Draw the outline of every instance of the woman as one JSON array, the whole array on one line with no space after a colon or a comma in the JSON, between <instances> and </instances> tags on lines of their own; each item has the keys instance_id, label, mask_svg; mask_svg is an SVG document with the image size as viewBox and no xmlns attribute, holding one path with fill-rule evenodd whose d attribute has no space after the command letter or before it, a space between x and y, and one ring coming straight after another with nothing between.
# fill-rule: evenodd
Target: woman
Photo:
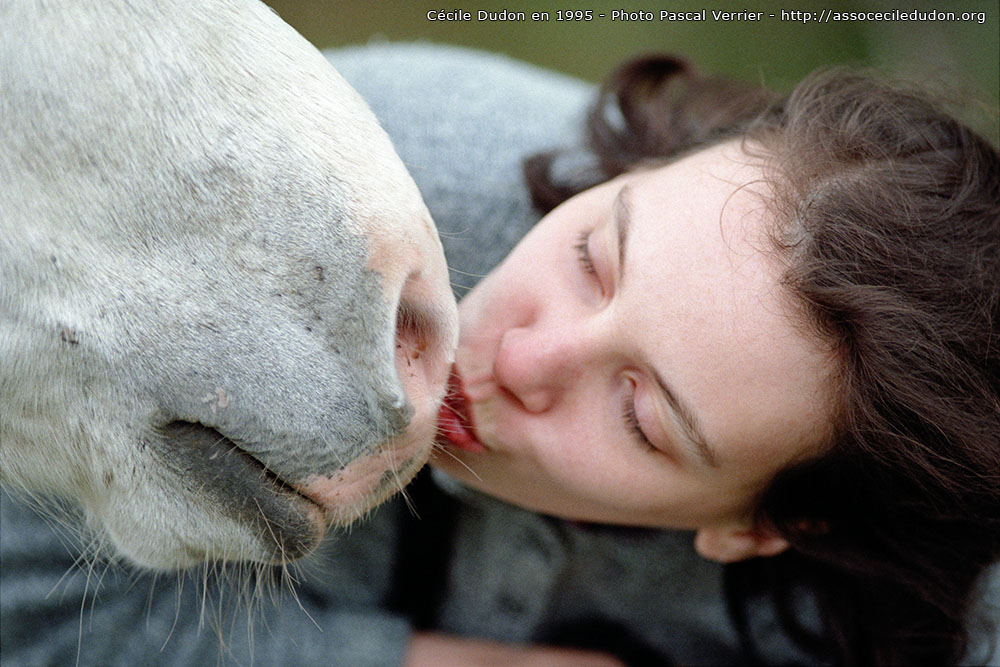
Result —
<instances>
[{"instance_id":1,"label":"woman","mask_svg":"<svg viewBox=\"0 0 1000 667\"><path fill-rule=\"evenodd\" d=\"M231 629L253 624L219 598L227 656L261 664L475 664L476 660L596 664L686 662L941 662L966 656L966 619L977 575L998 556L998 232L996 150L920 101L854 78L817 78L777 105L769 94L700 78L675 60L650 59L619 70L590 119L593 152L567 152L530 162L529 185L543 209L586 190L553 211L462 302L462 337L433 480L425 476L409 493L423 520L414 520L401 500L390 504L301 568L298 599L263 605L254 641ZM522 157L564 143L589 92L583 85L488 57L427 47L386 47L330 56L380 115L428 201L462 285L493 267L534 222L518 170ZM4 656L31 662L195 664L215 659L218 637L198 629L207 605L196 587L107 576L81 624L79 600L87 578L71 579L42 602L30 590L51 590L69 565L50 556L53 540L5 503L4 548L4 614L33 614L31 623L5 624ZM43 625L50 631L27 636L15 630Z\"/></svg>"},{"instance_id":2,"label":"woman","mask_svg":"<svg viewBox=\"0 0 1000 667\"><path fill-rule=\"evenodd\" d=\"M968 611L978 576L1000 553L1000 159L996 149L919 96L849 73L827 73L807 78L783 101L757 90L701 77L680 60L654 56L627 64L612 77L590 119L591 144L602 168L590 180L564 187L548 173L549 157L530 162L529 182L544 209L561 203L463 301L454 391L442 420L443 440L452 447L435 464L474 488L522 507L578 521L697 530L695 546L704 557L728 563L791 552L777 564L816 595L824 626L816 640L836 662L867 664L947 663L965 655Z\"/></svg>"}]
</instances>

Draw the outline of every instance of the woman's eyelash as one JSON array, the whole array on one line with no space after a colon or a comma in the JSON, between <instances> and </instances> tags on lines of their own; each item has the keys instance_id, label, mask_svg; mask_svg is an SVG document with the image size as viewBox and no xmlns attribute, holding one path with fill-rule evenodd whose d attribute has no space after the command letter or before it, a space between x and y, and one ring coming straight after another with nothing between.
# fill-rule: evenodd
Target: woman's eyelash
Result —
<instances>
[{"instance_id":1,"label":"woman's eyelash","mask_svg":"<svg viewBox=\"0 0 1000 667\"><path fill-rule=\"evenodd\" d=\"M574 248L577 252L579 261L585 272L589 274L597 274L589 250L589 242L590 230L581 233Z\"/></svg>"},{"instance_id":2,"label":"woman's eyelash","mask_svg":"<svg viewBox=\"0 0 1000 667\"><path fill-rule=\"evenodd\" d=\"M623 418L628 431L639 443L654 451L657 449L647 437L642 430L635 410L634 393L628 393L623 400Z\"/></svg>"}]
</instances>

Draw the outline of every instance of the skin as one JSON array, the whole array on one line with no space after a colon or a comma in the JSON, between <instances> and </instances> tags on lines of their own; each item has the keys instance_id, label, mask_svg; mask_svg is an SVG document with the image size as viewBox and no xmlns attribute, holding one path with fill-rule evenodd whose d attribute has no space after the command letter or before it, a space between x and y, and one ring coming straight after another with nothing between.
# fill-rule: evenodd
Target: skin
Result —
<instances>
[{"instance_id":1,"label":"skin","mask_svg":"<svg viewBox=\"0 0 1000 667\"><path fill-rule=\"evenodd\" d=\"M460 340L456 360L481 452L457 447L462 437L443 428L444 449L432 463L477 489L529 509L575 520L697 530L696 547L703 556L721 561L773 555L787 548L787 542L752 519L759 497L774 474L792 462L820 454L829 435L830 376L835 366L831 351L806 328L780 283L784 268L768 243L767 191L760 162L744 154L736 141L707 148L664 166L629 173L578 195L550 213L460 304ZM711 454L696 445L656 379L657 373L686 407ZM629 397L634 397L636 416L648 443L639 441L622 416ZM623 276L618 238L624 217L629 219ZM576 246L584 239L593 273Z\"/></svg>"}]
</instances>

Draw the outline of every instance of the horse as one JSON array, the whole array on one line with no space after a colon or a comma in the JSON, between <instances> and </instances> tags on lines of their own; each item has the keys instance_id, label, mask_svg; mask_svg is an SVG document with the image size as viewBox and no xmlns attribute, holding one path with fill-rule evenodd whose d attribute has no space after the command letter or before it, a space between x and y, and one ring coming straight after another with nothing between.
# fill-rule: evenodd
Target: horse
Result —
<instances>
[{"instance_id":1,"label":"horse","mask_svg":"<svg viewBox=\"0 0 1000 667\"><path fill-rule=\"evenodd\" d=\"M287 563L313 550L330 527L348 525L404 486L428 458L457 340L457 312L437 231L417 188L369 109L316 49L258 0L130 1L19 0L0 4L0 293L0 481L7 490L58 512L68 512L115 557L152 570L173 570L211 562Z\"/></svg>"}]
</instances>

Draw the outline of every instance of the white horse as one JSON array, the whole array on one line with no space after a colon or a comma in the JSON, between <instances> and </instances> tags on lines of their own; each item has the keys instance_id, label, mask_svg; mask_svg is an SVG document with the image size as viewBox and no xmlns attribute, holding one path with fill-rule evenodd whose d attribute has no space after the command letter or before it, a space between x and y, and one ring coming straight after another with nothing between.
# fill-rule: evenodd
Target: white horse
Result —
<instances>
[{"instance_id":1,"label":"white horse","mask_svg":"<svg viewBox=\"0 0 1000 667\"><path fill-rule=\"evenodd\" d=\"M281 562L301 556L317 544L329 523L348 523L404 485L428 457L457 335L457 317L439 239L419 193L376 121L359 98L315 49L257 0L156 1L0 0L0 479L7 488L37 498L64 498L81 507L89 528L135 564L167 570L213 560Z\"/></svg>"}]
</instances>

